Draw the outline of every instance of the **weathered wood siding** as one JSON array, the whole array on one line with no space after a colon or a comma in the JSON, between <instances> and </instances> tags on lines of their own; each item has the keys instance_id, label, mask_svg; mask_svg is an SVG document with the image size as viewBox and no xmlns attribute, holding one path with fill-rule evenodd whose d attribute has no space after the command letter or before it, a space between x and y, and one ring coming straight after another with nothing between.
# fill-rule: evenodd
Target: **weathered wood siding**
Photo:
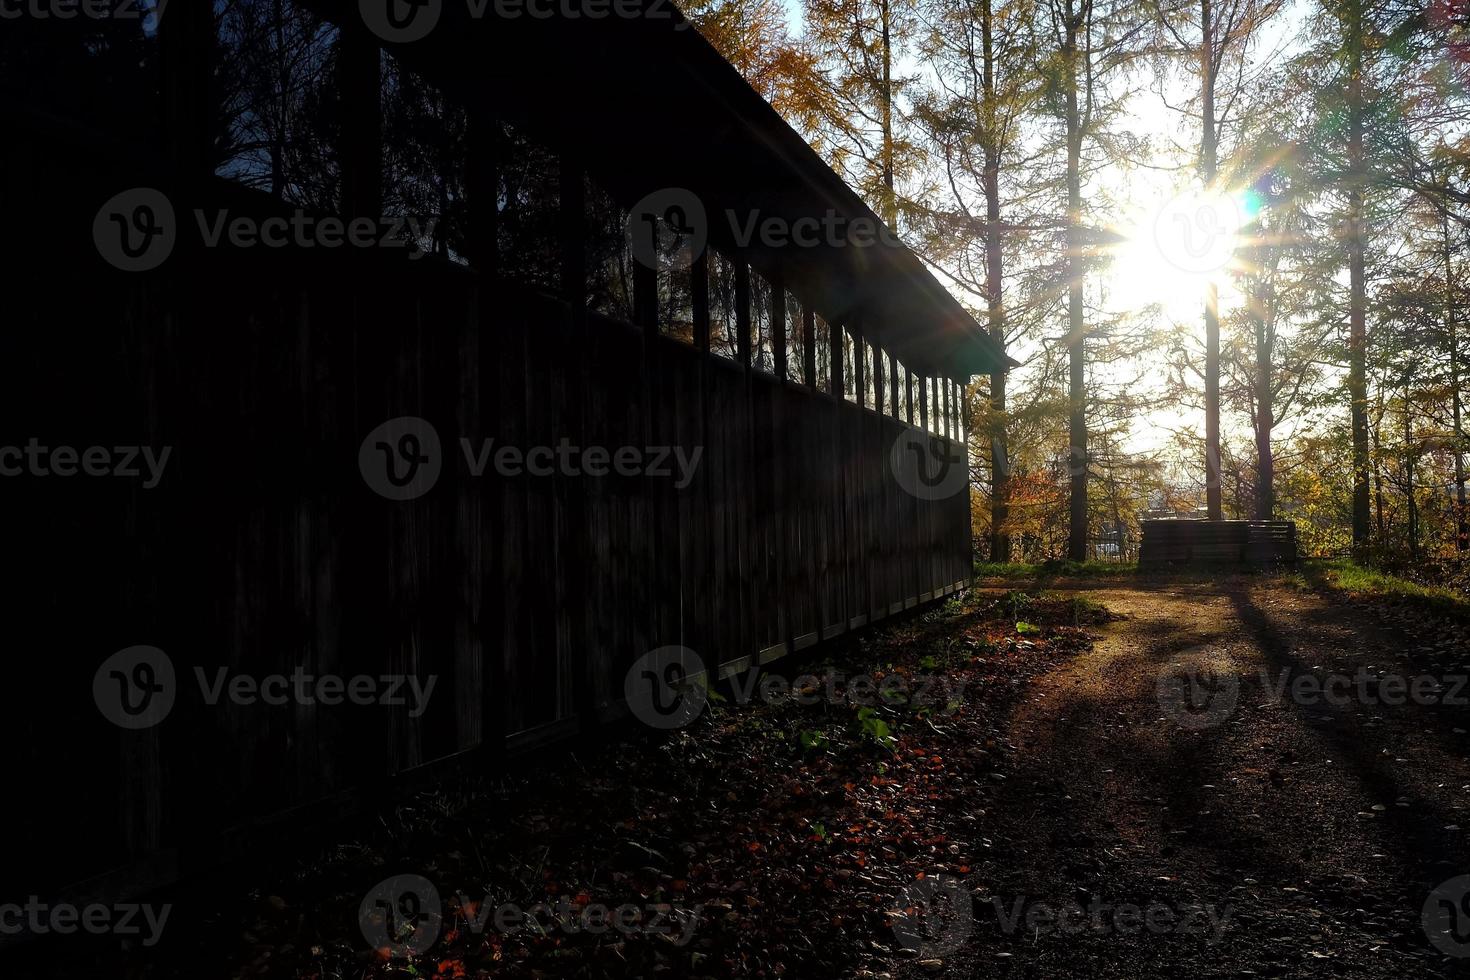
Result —
<instances>
[{"instance_id":1,"label":"weathered wood siding","mask_svg":"<svg viewBox=\"0 0 1470 980\"><path fill-rule=\"evenodd\" d=\"M131 276L108 267L91 247L91 220L111 192L149 181L115 164L104 187L86 153L58 159L22 142L1 153L0 207L27 234L0 244L9 281L0 298L5 445L169 447L171 457L158 487L105 477L0 478L11 580L7 598L15 682L6 722L27 804L12 809L13 838L28 845L8 862L10 894L48 893L130 861L154 860L165 879L228 848L238 835L295 811L375 792L389 777L469 750L525 746L618 716L627 666L655 646L683 644L723 673L809 645L955 589L970 574L968 495L925 502L903 491L890 468L889 449L906 424L628 325L574 314L561 300L485 281L462 267L367 254L183 249L159 271ZM437 689L421 718L404 707L204 704L193 673L225 667L233 674L436 675ZM703 456L687 488L661 477L471 477L459 438L519 446L679 446ZM181 693L170 717L152 730L123 731L100 716L90 688L96 668L113 652L139 643L159 647L172 659ZM358 471L358 446L376 425L404 414L429 419L441 438L444 473L424 497L396 503L371 492Z\"/></svg>"}]
</instances>

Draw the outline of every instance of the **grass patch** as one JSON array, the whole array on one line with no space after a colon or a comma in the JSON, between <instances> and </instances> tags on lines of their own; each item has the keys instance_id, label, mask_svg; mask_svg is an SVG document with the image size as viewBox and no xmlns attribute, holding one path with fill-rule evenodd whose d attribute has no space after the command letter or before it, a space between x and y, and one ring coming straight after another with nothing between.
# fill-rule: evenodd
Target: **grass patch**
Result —
<instances>
[{"instance_id":1,"label":"grass patch","mask_svg":"<svg viewBox=\"0 0 1470 980\"><path fill-rule=\"evenodd\" d=\"M1306 585L1322 590L1357 597L1381 598L1403 602L1470 621L1470 600L1462 594L1449 589L1419 584L1369 567L1360 566L1347 559L1309 559L1302 562L1301 576Z\"/></svg>"},{"instance_id":2,"label":"grass patch","mask_svg":"<svg viewBox=\"0 0 1470 980\"><path fill-rule=\"evenodd\" d=\"M1003 618L1014 621L1018 633L1023 635L1039 631L1038 624L1075 627L1105 624L1117 618L1099 601L1066 591L1012 589L1003 595L993 599L989 609L997 610Z\"/></svg>"},{"instance_id":3,"label":"grass patch","mask_svg":"<svg viewBox=\"0 0 1470 980\"><path fill-rule=\"evenodd\" d=\"M975 574L982 578L1012 581L1030 581L1049 578L1125 578L1135 576L1138 570L1136 563L1051 561L1039 564L975 562Z\"/></svg>"}]
</instances>

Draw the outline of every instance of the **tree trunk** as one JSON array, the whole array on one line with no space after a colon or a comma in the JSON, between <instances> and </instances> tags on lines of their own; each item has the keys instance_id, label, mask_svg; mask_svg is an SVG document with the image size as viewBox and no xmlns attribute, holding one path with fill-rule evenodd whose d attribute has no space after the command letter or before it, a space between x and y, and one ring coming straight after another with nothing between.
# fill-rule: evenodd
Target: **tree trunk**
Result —
<instances>
[{"instance_id":1,"label":"tree trunk","mask_svg":"<svg viewBox=\"0 0 1470 980\"><path fill-rule=\"evenodd\" d=\"M1380 430L1382 422L1382 412L1381 407L1372 429L1372 447L1373 451L1372 472L1374 491L1374 499L1376 503L1376 524L1379 538L1383 539L1386 534L1386 530L1384 506L1383 479L1381 469L1381 455L1380 451L1381 443Z\"/></svg>"},{"instance_id":2,"label":"tree trunk","mask_svg":"<svg viewBox=\"0 0 1470 980\"><path fill-rule=\"evenodd\" d=\"M1271 373L1271 358L1274 345L1274 332L1271 308L1267 304L1269 287L1263 277L1258 289L1258 299L1253 317L1255 321L1255 360L1257 413L1255 438L1257 454L1256 519L1260 521L1274 520L1274 461L1271 442L1271 434L1274 427L1274 396Z\"/></svg>"},{"instance_id":3,"label":"tree trunk","mask_svg":"<svg viewBox=\"0 0 1470 980\"><path fill-rule=\"evenodd\" d=\"M1000 227L1000 145L994 127L995 82L991 0L981 0L983 94L984 162L983 186L986 203L987 224L985 241L987 322L989 334L1004 348L1006 338L1005 312L1003 304L1003 257ZM1003 366L991 375L991 429L992 481L990 558L994 562L1010 561L1010 538L1007 527L1010 472L1008 452L1006 409L1006 373Z\"/></svg>"},{"instance_id":4,"label":"tree trunk","mask_svg":"<svg viewBox=\"0 0 1470 980\"><path fill-rule=\"evenodd\" d=\"M1418 535L1418 518L1414 490L1414 472L1415 456L1413 446L1411 404L1411 371L1406 369L1404 377L1403 433L1405 460L1405 489L1407 504L1407 521L1406 534L1409 554L1411 558L1417 557Z\"/></svg>"},{"instance_id":5,"label":"tree trunk","mask_svg":"<svg viewBox=\"0 0 1470 980\"><path fill-rule=\"evenodd\" d=\"M1218 285L1211 280L1207 286L1205 313L1206 341L1206 389L1205 396L1207 517L1211 520L1221 520L1223 516L1221 478L1220 419L1220 343ZM1218 165L1215 108L1215 80L1213 70L1213 56L1214 50L1211 0L1201 0L1202 29L1201 58L1202 131L1201 150L1201 177L1207 191L1213 189Z\"/></svg>"},{"instance_id":6,"label":"tree trunk","mask_svg":"<svg viewBox=\"0 0 1470 980\"><path fill-rule=\"evenodd\" d=\"M882 176L884 187L884 219L895 234L898 230L896 198L894 188L894 163L892 117L891 44L890 0L880 0L882 56Z\"/></svg>"},{"instance_id":7,"label":"tree trunk","mask_svg":"<svg viewBox=\"0 0 1470 980\"><path fill-rule=\"evenodd\" d=\"M1444 265L1446 281L1445 316L1449 353L1452 402L1452 428L1454 467L1456 487L1456 548L1460 553L1470 549L1470 513L1467 509L1466 478L1464 456L1464 437L1462 427L1462 409L1457 330L1457 313L1454 295L1454 281L1452 263L1452 246L1449 229L1447 205L1442 204L1440 210Z\"/></svg>"},{"instance_id":8,"label":"tree trunk","mask_svg":"<svg viewBox=\"0 0 1470 980\"><path fill-rule=\"evenodd\" d=\"M1085 333L1083 288L1080 258L1081 195L1080 160L1082 138L1077 86L1077 58L1076 37L1078 25L1070 1L1067 5L1067 37L1063 50L1066 77L1067 195L1067 261L1069 328L1069 451L1070 497L1068 556L1073 561L1085 561L1088 529L1088 474L1084 351Z\"/></svg>"},{"instance_id":9,"label":"tree trunk","mask_svg":"<svg viewBox=\"0 0 1470 980\"><path fill-rule=\"evenodd\" d=\"M1348 4L1350 67L1348 94L1348 221L1350 289L1349 390L1351 409L1353 487L1353 549L1355 559L1362 563L1367 559L1370 539L1369 444L1366 405L1366 299L1363 219L1363 180L1365 175L1362 91L1363 52L1363 30L1361 0L1353 0Z\"/></svg>"},{"instance_id":10,"label":"tree trunk","mask_svg":"<svg viewBox=\"0 0 1470 980\"><path fill-rule=\"evenodd\" d=\"M271 12L275 62L271 93L275 103L272 107L275 115L270 136L271 187L270 194L276 201L283 200L285 188L285 146L292 113L288 103L291 82L287 75L287 57L285 49L285 16L282 0L274 0Z\"/></svg>"}]
</instances>

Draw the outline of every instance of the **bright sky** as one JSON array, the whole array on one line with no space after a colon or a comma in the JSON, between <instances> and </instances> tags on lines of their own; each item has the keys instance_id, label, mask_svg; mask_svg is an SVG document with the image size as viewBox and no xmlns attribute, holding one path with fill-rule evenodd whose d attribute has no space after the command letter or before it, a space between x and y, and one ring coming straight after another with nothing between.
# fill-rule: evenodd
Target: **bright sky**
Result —
<instances>
[{"instance_id":1,"label":"bright sky","mask_svg":"<svg viewBox=\"0 0 1470 980\"><path fill-rule=\"evenodd\" d=\"M1148 166L1113 170L1087 193L1101 191L1116 202L1114 229L1126 236L1110 267L1089 285L1089 302L1102 298L1108 310L1137 312L1157 304L1160 323L1182 325L1203 345L1203 314L1207 283L1218 283L1222 318L1241 300L1229 275L1236 231L1245 219L1242 196L1204 193L1193 181L1199 122L1167 107L1156 86L1145 78L1130 82L1140 88L1129 103L1132 118L1118 127L1151 140L1155 153ZM1203 434L1203 413L1168 408L1138 416L1120 449L1143 452L1166 444L1178 429ZM1304 35L1305 0L1293 0L1264 34L1256 53L1257 60L1273 60L1288 56ZM1145 389L1161 388L1166 379L1164 351L1154 361L1103 369L1103 384L1121 384L1140 375ZM1180 71L1167 84L1168 103L1177 106L1187 103L1194 76ZM794 30L800 32L803 19L801 0L782 0ZM1248 419L1227 417L1221 420L1227 435L1247 428ZM1061 335L1061 324L1047 335Z\"/></svg>"},{"instance_id":2,"label":"bright sky","mask_svg":"<svg viewBox=\"0 0 1470 980\"><path fill-rule=\"evenodd\" d=\"M1148 137L1159 147L1150 167L1139 167L1114 175L1120 186L1111 193L1120 204L1117 230L1127 236L1101 284L1111 309L1134 312L1156 304L1161 324L1184 326L1202 347L1204 336L1204 304L1209 282L1217 283L1222 319L1242 301L1232 274L1238 232L1249 219L1249 202L1239 188L1207 193L1194 177L1200 122L1169 108L1154 86L1146 86L1131 99L1132 121L1123 128ZM1168 443L1174 430L1203 434L1203 412L1168 407L1137 418L1122 448L1142 452ZM1305 5L1298 1L1282 11L1262 35L1252 58L1257 65L1290 57L1304 36ZM1169 105L1184 105L1197 79L1190 73L1171 78L1165 92ZM1145 385L1152 387L1165 381L1163 368L1147 364L1126 366L1113 373L1130 377L1142 370ZM1248 431L1249 419L1223 415L1224 435ZM1228 147L1234 135L1227 130L1223 143Z\"/></svg>"}]
</instances>

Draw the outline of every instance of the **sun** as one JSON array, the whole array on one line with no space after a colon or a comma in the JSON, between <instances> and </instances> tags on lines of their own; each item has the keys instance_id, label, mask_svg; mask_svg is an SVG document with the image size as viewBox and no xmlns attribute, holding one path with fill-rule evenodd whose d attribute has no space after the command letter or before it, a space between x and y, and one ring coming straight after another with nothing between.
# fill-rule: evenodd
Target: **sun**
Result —
<instances>
[{"instance_id":1,"label":"sun","mask_svg":"<svg viewBox=\"0 0 1470 980\"><path fill-rule=\"evenodd\" d=\"M1119 312L1132 312L1156 305L1171 313L1183 313L1202 304L1211 282L1223 292L1229 288L1237 268L1237 250L1250 216L1244 196L1195 187L1168 195L1160 194L1133 207L1121 231L1122 242L1115 248L1108 276L1108 303Z\"/></svg>"}]
</instances>

